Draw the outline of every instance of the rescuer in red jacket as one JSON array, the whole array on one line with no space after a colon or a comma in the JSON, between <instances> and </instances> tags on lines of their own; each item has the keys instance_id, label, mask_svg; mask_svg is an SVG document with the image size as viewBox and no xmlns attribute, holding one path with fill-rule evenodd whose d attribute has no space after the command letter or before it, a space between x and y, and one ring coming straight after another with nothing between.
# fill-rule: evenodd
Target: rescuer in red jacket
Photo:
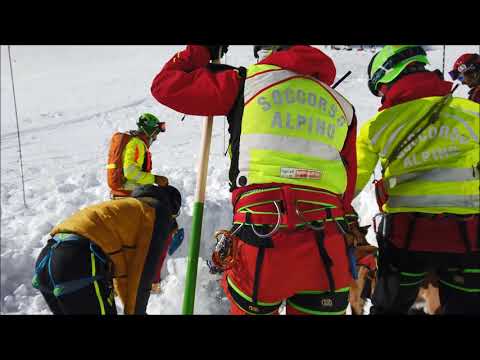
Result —
<instances>
[{"instance_id":1,"label":"rescuer in red jacket","mask_svg":"<svg viewBox=\"0 0 480 360\"><path fill-rule=\"evenodd\" d=\"M276 314L281 303L286 300L286 314L344 314L348 304L349 287L352 280L347 252L357 239L358 229L351 203L355 186L356 172L356 119L353 106L331 87L336 75L335 65L331 59L317 48L304 45L258 45L254 47L254 55L261 60L247 69L211 64L211 60L220 59L229 47L190 45L167 62L151 84L152 95L161 103L179 112L199 116L227 116L230 136L229 149L231 164L229 175L234 213L232 233L236 230L233 265L224 272L222 284L230 300L232 314ZM351 227L345 219L350 219Z\"/></svg>"},{"instance_id":2,"label":"rescuer in red jacket","mask_svg":"<svg viewBox=\"0 0 480 360\"><path fill-rule=\"evenodd\" d=\"M452 79L460 81L471 89L469 92L469 97L468 99L478 103L480 103L480 55L478 54L467 53L460 56L455 62L453 68L449 73Z\"/></svg>"}]
</instances>

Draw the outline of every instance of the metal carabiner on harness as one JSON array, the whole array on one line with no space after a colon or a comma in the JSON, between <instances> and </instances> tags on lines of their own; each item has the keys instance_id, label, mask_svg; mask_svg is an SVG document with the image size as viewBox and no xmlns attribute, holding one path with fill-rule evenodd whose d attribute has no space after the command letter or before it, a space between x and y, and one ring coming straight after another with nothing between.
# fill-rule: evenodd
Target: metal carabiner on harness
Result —
<instances>
[{"instance_id":1,"label":"metal carabiner on harness","mask_svg":"<svg viewBox=\"0 0 480 360\"><path fill-rule=\"evenodd\" d=\"M382 212L375 214L372 219L374 231L377 234L380 229L380 225L385 218L386 216L386 214ZM382 224L383 226L382 230L386 228L384 225L386 224ZM380 218L380 222L379 220L377 224L377 218ZM383 237L385 234L382 233Z\"/></svg>"},{"instance_id":2,"label":"metal carabiner on harness","mask_svg":"<svg viewBox=\"0 0 480 360\"><path fill-rule=\"evenodd\" d=\"M277 232L280 226L281 222L281 212L279 207L276 201L273 201L277 211L277 222L274 228L267 234L263 234L257 233L254 227L254 224L250 224L252 230L254 234L260 238L268 238L272 236L273 234Z\"/></svg>"},{"instance_id":3,"label":"metal carabiner on harness","mask_svg":"<svg viewBox=\"0 0 480 360\"><path fill-rule=\"evenodd\" d=\"M297 205L298 203L298 199L295 203L295 207L296 213L305 223L307 227L311 228L312 230L319 231L324 229L324 222L323 224L322 222L320 226L316 226L312 224L313 223L307 221Z\"/></svg>"},{"instance_id":4,"label":"metal carabiner on harness","mask_svg":"<svg viewBox=\"0 0 480 360\"><path fill-rule=\"evenodd\" d=\"M212 254L211 260L207 260L207 264L209 268L211 274L216 274L221 273L229 269L233 266L236 259L237 242L238 240L234 236L244 224L242 224L232 232L228 230L220 230L216 231L214 236L216 241L216 244Z\"/></svg>"}]
</instances>

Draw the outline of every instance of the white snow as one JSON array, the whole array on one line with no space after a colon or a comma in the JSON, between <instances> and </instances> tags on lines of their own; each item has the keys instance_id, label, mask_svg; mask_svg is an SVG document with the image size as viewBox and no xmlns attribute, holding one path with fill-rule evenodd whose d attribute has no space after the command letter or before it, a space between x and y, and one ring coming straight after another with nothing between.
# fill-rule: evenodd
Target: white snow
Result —
<instances>
[{"instance_id":1,"label":"white snow","mask_svg":"<svg viewBox=\"0 0 480 360\"><path fill-rule=\"evenodd\" d=\"M158 103L150 94L151 81L170 57L184 46L12 46L11 51L20 129L27 208L23 204L16 122L7 46L1 46L1 252L0 314L46 314L50 313L39 293L31 285L35 259L46 241L52 227L82 207L108 199L105 165L110 137L115 131L133 129L139 113L152 112L167 122L167 130L152 147L154 173L163 174L183 193L184 201L179 222L186 230L186 240L175 254L165 262L161 293L152 295L147 310L149 314L181 314L186 262L202 124L202 117L187 116L181 123L182 115ZM197 285L195 308L196 314L227 314L229 305L218 284L218 276L210 275L204 259L208 259L213 245L213 232L221 228L228 228L231 222L230 194L228 190L228 158L224 156L227 139L225 117L215 117L212 140ZM337 88L354 104L360 124L376 113L380 101L369 93L366 82L366 69L372 54L368 51L337 51L318 46L332 57L337 67L337 79L350 69L354 73ZM353 202L362 217L362 224L370 223L377 210L371 185ZM226 58L229 64L246 66L254 61L251 47L232 45ZM463 52L478 52L478 45L466 46L446 46L446 70ZM432 69L442 68L442 47L429 47ZM461 86L455 96L466 96L468 90ZM367 238L375 244L372 231Z\"/></svg>"}]
</instances>

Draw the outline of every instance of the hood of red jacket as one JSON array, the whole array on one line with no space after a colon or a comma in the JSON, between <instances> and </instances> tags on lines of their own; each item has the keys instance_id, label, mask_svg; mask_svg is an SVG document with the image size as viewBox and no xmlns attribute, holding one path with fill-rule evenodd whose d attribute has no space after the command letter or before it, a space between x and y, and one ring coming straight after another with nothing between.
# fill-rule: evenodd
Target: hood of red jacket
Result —
<instances>
[{"instance_id":1,"label":"hood of red jacket","mask_svg":"<svg viewBox=\"0 0 480 360\"><path fill-rule=\"evenodd\" d=\"M426 97L439 96L445 96L452 88L453 82L442 80L438 75L433 72L420 72L407 75L398 80L389 89L386 85L381 87L384 96L382 99L382 106L378 109L379 111L410 101Z\"/></svg>"},{"instance_id":2,"label":"hood of red jacket","mask_svg":"<svg viewBox=\"0 0 480 360\"><path fill-rule=\"evenodd\" d=\"M273 53L258 63L263 64L275 65L280 67L300 74L314 77L330 86L334 82L336 74L336 68L331 58L318 49L311 46L301 45L295 45L286 50L278 51Z\"/></svg>"}]
</instances>

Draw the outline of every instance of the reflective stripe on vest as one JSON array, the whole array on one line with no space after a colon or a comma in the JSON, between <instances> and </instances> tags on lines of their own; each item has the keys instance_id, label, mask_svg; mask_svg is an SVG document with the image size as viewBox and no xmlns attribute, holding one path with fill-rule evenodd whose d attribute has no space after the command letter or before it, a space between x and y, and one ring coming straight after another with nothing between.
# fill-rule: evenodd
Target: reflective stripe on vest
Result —
<instances>
[{"instance_id":1,"label":"reflective stripe on vest","mask_svg":"<svg viewBox=\"0 0 480 360\"><path fill-rule=\"evenodd\" d=\"M403 208L407 207L426 208L437 208L439 207L444 208L448 207L455 208L465 208L480 209L480 197L477 195L467 195L463 196L459 195L422 195L420 196L389 196L388 202L388 206L392 208Z\"/></svg>"},{"instance_id":2,"label":"reflective stripe on vest","mask_svg":"<svg viewBox=\"0 0 480 360\"><path fill-rule=\"evenodd\" d=\"M469 181L480 178L478 169L474 168L437 168L431 170L408 173L390 177L388 183L389 188L392 188L399 184L411 181L443 182L458 182Z\"/></svg>"},{"instance_id":3,"label":"reflective stripe on vest","mask_svg":"<svg viewBox=\"0 0 480 360\"><path fill-rule=\"evenodd\" d=\"M340 156L349 126L353 118L353 107L337 92L318 80L270 65L254 65L248 69L244 93L244 109L239 151L239 175L237 179L237 186L275 182L317 187L342 195L346 187L346 171Z\"/></svg>"},{"instance_id":4,"label":"reflective stripe on vest","mask_svg":"<svg viewBox=\"0 0 480 360\"><path fill-rule=\"evenodd\" d=\"M334 147L318 142L278 135L262 134L247 134L243 136L241 144L249 148L261 148L265 150L277 151L281 152L287 149L289 153L313 157L317 157L319 156L326 160L341 160L340 154ZM246 154L242 160L248 162L248 154Z\"/></svg>"},{"instance_id":5,"label":"reflective stripe on vest","mask_svg":"<svg viewBox=\"0 0 480 360\"><path fill-rule=\"evenodd\" d=\"M251 100L261 91L265 89L268 84L274 84L298 76L297 74L288 70L271 70L246 79L245 86L244 95L244 99L245 105Z\"/></svg>"}]
</instances>

